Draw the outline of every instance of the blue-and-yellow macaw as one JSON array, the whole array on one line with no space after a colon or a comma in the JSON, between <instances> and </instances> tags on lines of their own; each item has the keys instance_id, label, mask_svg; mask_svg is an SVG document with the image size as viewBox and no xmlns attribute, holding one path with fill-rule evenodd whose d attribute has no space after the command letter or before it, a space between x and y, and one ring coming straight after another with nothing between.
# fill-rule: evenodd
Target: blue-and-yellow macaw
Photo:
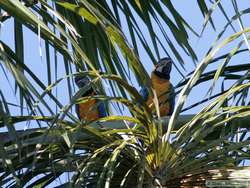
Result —
<instances>
[{"instance_id":1,"label":"blue-and-yellow macaw","mask_svg":"<svg viewBox=\"0 0 250 188\"><path fill-rule=\"evenodd\" d=\"M99 93L92 88L94 87L90 87L81 97L85 97L90 96L90 97L90 99L86 102L78 104L76 104L76 112L79 119L85 121L93 121L103 117L105 117L107 116L106 109L104 103L101 102L100 101L98 105L98 100L91 98L91 96L97 95ZM75 78L75 82L78 87L81 88L91 83L88 77L76 76Z\"/></svg>"},{"instance_id":2,"label":"blue-and-yellow macaw","mask_svg":"<svg viewBox=\"0 0 250 188\"><path fill-rule=\"evenodd\" d=\"M171 115L173 112L174 107L175 103L175 95L174 88L170 81L170 74L172 67L172 60L169 58L163 58L159 60L151 74L151 77L152 87L156 92L156 93L158 100L159 106L160 116L164 116ZM143 98L146 102L152 113L155 113L155 106L153 102L153 96L151 96L150 97L148 88L143 87L140 92Z\"/></svg>"}]
</instances>

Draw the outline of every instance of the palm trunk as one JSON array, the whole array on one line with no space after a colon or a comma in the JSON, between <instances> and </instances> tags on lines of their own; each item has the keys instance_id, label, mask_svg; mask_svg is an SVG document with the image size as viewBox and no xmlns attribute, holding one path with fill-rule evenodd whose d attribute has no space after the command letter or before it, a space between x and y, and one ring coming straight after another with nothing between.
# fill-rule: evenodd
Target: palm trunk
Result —
<instances>
[{"instance_id":1,"label":"palm trunk","mask_svg":"<svg viewBox=\"0 0 250 188\"><path fill-rule=\"evenodd\" d=\"M169 188L192 188L197 187L195 188L214 187L223 187L223 185L229 187L235 187L235 183L243 185L241 186L243 187L250 186L250 167L236 167L238 168L230 169L221 169L209 170L209 171L198 174L193 174L187 175L179 178L168 180L164 186L164 187Z\"/></svg>"}]
</instances>

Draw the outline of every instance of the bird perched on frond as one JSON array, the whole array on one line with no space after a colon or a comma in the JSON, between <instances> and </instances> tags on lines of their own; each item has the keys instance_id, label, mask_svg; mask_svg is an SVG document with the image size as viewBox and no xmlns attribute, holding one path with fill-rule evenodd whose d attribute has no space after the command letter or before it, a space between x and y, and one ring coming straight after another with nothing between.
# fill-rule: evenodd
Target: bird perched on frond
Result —
<instances>
[{"instance_id":1,"label":"bird perched on frond","mask_svg":"<svg viewBox=\"0 0 250 188\"><path fill-rule=\"evenodd\" d=\"M159 106L160 116L164 116L171 115L173 112L174 107L175 103L175 95L174 88L170 81L170 74L172 67L173 62L172 62L171 58L163 58L159 60L151 74L151 79L152 87L155 91L157 96ZM153 102L153 96L149 94L149 88L143 87L140 92L140 93L150 109L153 114L155 114L156 113L155 106Z\"/></svg>"},{"instance_id":2,"label":"bird perched on frond","mask_svg":"<svg viewBox=\"0 0 250 188\"><path fill-rule=\"evenodd\" d=\"M88 89L80 96L83 97L88 97L89 95L89 99L86 102L82 103L76 104L76 112L79 119L87 122L96 120L100 118L105 117L107 116L106 109L104 103L99 101L96 99L92 97L98 94L98 91L97 91L90 85L90 87L85 87ZM75 82L77 86L81 89L89 84L91 85L90 80L87 76L76 76L75 78Z\"/></svg>"}]
</instances>

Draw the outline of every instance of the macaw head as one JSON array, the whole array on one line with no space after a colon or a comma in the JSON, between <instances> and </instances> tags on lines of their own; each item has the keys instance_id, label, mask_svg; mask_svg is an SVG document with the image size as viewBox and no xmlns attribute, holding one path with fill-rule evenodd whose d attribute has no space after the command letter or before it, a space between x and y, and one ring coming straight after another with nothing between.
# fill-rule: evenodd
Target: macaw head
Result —
<instances>
[{"instance_id":1,"label":"macaw head","mask_svg":"<svg viewBox=\"0 0 250 188\"><path fill-rule=\"evenodd\" d=\"M79 75L75 77L75 82L78 87L81 88L85 86L90 83L90 79L86 76Z\"/></svg>"},{"instance_id":2,"label":"macaw head","mask_svg":"<svg viewBox=\"0 0 250 188\"><path fill-rule=\"evenodd\" d=\"M173 62L171 58L165 57L167 58L163 58L159 60L155 67L154 72L158 77L165 79L170 79L170 74L172 67Z\"/></svg>"},{"instance_id":3,"label":"macaw head","mask_svg":"<svg viewBox=\"0 0 250 188\"><path fill-rule=\"evenodd\" d=\"M80 75L75 77L75 81L76 85L80 88L82 88L87 85L90 84L90 80L89 77ZM85 93L81 96L87 96L93 94L94 90L92 86L90 86L90 88L84 92Z\"/></svg>"}]
</instances>

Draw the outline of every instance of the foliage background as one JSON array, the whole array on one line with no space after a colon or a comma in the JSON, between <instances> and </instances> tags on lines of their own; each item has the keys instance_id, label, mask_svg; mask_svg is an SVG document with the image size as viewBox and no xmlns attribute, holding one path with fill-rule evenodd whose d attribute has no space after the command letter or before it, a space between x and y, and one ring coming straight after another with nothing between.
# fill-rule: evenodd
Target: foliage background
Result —
<instances>
[{"instance_id":1,"label":"foliage background","mask_svg":"<svg viewBox=\"0 0 250 188\"><path fill-rule=\"evenodd\" d=\"M243 22L243 26L247 29L248 10L246 1L218 1L219 2L216 6L209 2L206 2L208 7L216 8L212 13L213 22L208 22L200 38L199 38L192 32L186 28L190 38L189 43L193 48L197 56L197 60L193 61L196 57L191 57L186 54L181 47L181 42L180 40L184 33L180 33L177 38L180 37L179 41L177 41L172 32L173 30L166 26L164 28L169 36L169 39L176 48L176 52L180 52L180 56L171 52L169 46L165 46L165 51L158 42L159 49L154 47L153 43L150 39L154 34L146 32L146 27L141 19L137 23L140 27L146 40L145 44L149 45L148 51L143 50L141 44L138 45L139 58L143 66L147 72L150 72L153 66L153 62L157 60L159 56L164 57L167 51L176 62L176 67L185 75L187 75L196 68L195 64L199 64L207 54L208 49L212 46L212 42L223 29L227 21L223 13L221 7L225 9L229 19L239 11L245 9L244 15L242 16ZM15 48L14 43L18 44L17 49L25 49L23 50L16 51L17 56L22 59L25 59L25 63L43 83L45 87L38 86L39 83L26 74L27 78L38 92L34 94L31 86L27 85L26 86L28 93L33 93L30 95L36 99L32 102L30 102L30 108L33 109L36 105L36 100L41 100L41 95L46 87L58 79L65 77L65 73L68 74L75 71L75 66L70 64L67 60L65 64L63 57L50 46L47 44L38 36L25 27L23 32L24 38L21 37L20 25L15 21L16 26L14 29L13 25L14 21L11 19L4 23L1 30L2 34L0 38L14 50ZM1 86L3 107L6 117L18 115L30 115L30 110L26 109L27 103L24 99L25 89L18 89L17 85L12 81L20 79L20 77L13 80L13 76L9 76L14 73L6 70L7 64L5 60L5 65L1 64L2 69ZM249 69L247 60L249 54L246 48L247 44L246 45L243 40L241 48L245 52L230 59L230 65L236 65L236 67L229 67L228 71L221 77L217 83L213 93L216 93L231 87L235 80L230 80L223 82L225 77L237 79L242 78L241 76L233 75L236 70L238 75L245 75ZM202 29L201 25L204 23L204 19L200 12L200 8L203 13L206 14L206 9L200 5L200 7L198 5L198 1L192 1L193 4L188 4L189 10L186 3L174 2L174 6L178 11L183 8L186 11L180 11L184 18L194 29L199 35ZM131 78L131 82L138 90L142 80L146 84L147 79L138 79L139 83L136 82L136 76L147 76L143 70L139 69L140 73L133 74L132 72L133 68L129 70L127 65L136 65L136 58L133 56L129 63L121 57L121 51L117 50L117 54L122 58L120 60L116 59L111 63L111 61L104 62L104 66L109 67L109 73L115 73L110 66L113 64L120 68L119 73L124 78ZM52 94L55 95L57 100L67 107L68 103L72 103L71 99L75 91L72 79L64 79L52 90ZM204 99L211 84L213 82L214 72L210 72L209 74L204 74L200 77L204 80L210 80L210 83L200 83L198 87L191 88L193 89L189 96L188 100L186 100L186 107ZM37 104L42 111L34 113L39 116L43 114L47 115L50 114L55 115L59 114L60 116L59 120L64 119L65 113L60 113L60 105L55 105L51 96L46 95L44 98L44 103L40 102ZM9 7L4 4L8 1L3 1L0 5L5 9L14 13L19 17L22 16L22 23L26 20L30 21L35 18L26 17L21 14L19 14L22 10L17 7ZM224 39L238 31L243 29L240 27L241 19L236 20L233 24L234 30L229 26L223 36L218 43L219 43ZM219 54L215 54L217 58L224 54L231 52L233 48L237 46L242 39L242 34L237 40L234 40L231 44L224 47L220 50ZM175 68L172 74L172 79L177 88L177 92L183 86L182 77ZM28 121L24 123L16 123L16 129L30 128L38 126L47 126L47 123L41 122L38 124ZM241 93L244 93L237 104L237 106L248 106L249 101L248 94L248 86L244 91L240 90ZM77 144L68 136L68 131L73 129L70 128L66 130L62 136L65 142L63 142L63 148L65 143L71 148L71 145ZM238 116L248 116L248 108L244 107L244 109L231 109L225 112L225 117L229 114L244 112L245 115L241 114ZM127 38L130 45L133 43L130 33L123 21L121 21L123 30ZM209 100L209 102L200 104L196 107L184 113L196 113L205 106L211 103ZM223 59L220 61L215 61L215 63L209 65L205 72L217 70ZM98 70L101 66L96 59L96 55L89 53L90 61ZM157 23L152 20L152 25L161 41L165 40L164 36L157 27ZM69 12L66 13L58 7L61 14L65 14L67 18L73 21L75 20L74 16ZM88 44L87 47L81 46L82 49L89 50L89 45L92 43L83 37L82 40ZM110 83L108 82L103 82L106 90L110 90L117 87L107 85ZM173 21L175 17L172 12L165 8L166 13ZM12 130L12 136L16 133L7 124L0 129L5 130ZM124 90L120 88L115 91L120 96L125 96ZM6 101L19 105L24 108L19 109L10 104L6 105ZM116 105L113 109L115 114L120 114L119 109ZM52 173L44 177L52 176L52 180L59 176ZM185 63L185 67L186 71L182 68L180 57ZM245 152L243 158L248 158L250 152ZM146 24L150 25L146 18L147 18L147 14L145 13ZM10 97L9 93L14 94L16 92L15 97ZM205 120L207 116L203 114L201 119ZM206 114L212 118L213 118L215 114ZM195 124L198 120L194 120L189 124ZM8 144L10 143L4 143L2 144L10 146L14 143ZM163 3L170 4L170 1L162 1ZM13 168L10 172L5 172L13 175ZM127 47L122 46L122 50L127 50ZM75 30L68 25L67 29ZM46 148L50 148L53 145L46 145ZM215 25L216 31L214 31L212 23ZM231 139L235 139L236 131ZM244 136L243 140L247 140L248 136ZM69 45L69 51L74 50ZM247 83L247 78L245 78L243 83ZM217 109L219 113L222 108L219 107ZM191 165L193 157L189 158ZM117 140L116 134L112 139ZM249 146L249 143L246 141L245 146ZM128 111L122 115L129 115ZM9 176L2 175L2 179ZM92 26L87 24L89 30ZM24 42L24 48L22 46L22 39ZM89 34L87 29L84 34ZM67 142L68 137L72 142ZM135 7L139 4L131 4ZM50 24L49 28L53 30L53 28ZM67 39L72 42L75 39ZM109 50L103 53L109 54ZM229 106L231 106L230 102L234 100L229 100ZM32 177L32 175L28 175L28 179ZM119 65L123 65L124 70L120 70L123 68ZM55 150L60 153L61 149ZM35 8L33 11L40 11ZM108 49L105 46L101 49ZM121 20L125 17L121 15ZM119 46L119 41L115 41ZM50 52L48 56L48 49L50 49ZM131 100L131 95L127 97ZM181 169L181 165L176 165ZM20 177L22 177L22 172L20 172ZM60 47L57 46L58 50L60 51ZM82 67L80 64L77 69ZM226 101L223 105L227 106ZM137 19L140 17L136 16L134 17ZM14 37L16 32L17 34L15 39ZM66 120L71 119L68 116ZM56 122L60 124L57 118ZM151 5L154 6L153 0ZM156 53L158 49L160 53ZM19 66L18 69L23 70ZM202 89L204 93L200 93ZM105 174L105 170L101 171ZM237 7L234 3L237 2ZM5 112L10 111L10 114ZM147 138L144 142L147 143ZM44 163L45 167L48 164ZM63 154L61 158L65 157ZM45 180L40 183L43 184ZM179 29L183 32L186 31ZM190 169L189 173L193 170ZM78 178L74 181L77 182ZM14 1L9 1L12 2L17 3ZM140 2L139 0L134 2ZM104 15L109 18L108 15ZM195 22L194 19L198 19ZM40 20L36 20L37 23ZM75 26L78 26L77 22ZM65 38L61 39L65 41ZM72 111L72 112L74 116L74 111ZM228 119L229 122L232 121ZM31 148L35 146L32 145ZM171 154L171 149L169 150ZM12 178L9 182L13 180ZM179 62L177 59L178 56ZM78 121L73 119L74 121ZM237 147L237 149L241 147ZM210 152L212 152L207 148ZM195 172L194 168L193 172ZM147 175L145 183L147 179Z\"/></svg>"}]
</instances>

